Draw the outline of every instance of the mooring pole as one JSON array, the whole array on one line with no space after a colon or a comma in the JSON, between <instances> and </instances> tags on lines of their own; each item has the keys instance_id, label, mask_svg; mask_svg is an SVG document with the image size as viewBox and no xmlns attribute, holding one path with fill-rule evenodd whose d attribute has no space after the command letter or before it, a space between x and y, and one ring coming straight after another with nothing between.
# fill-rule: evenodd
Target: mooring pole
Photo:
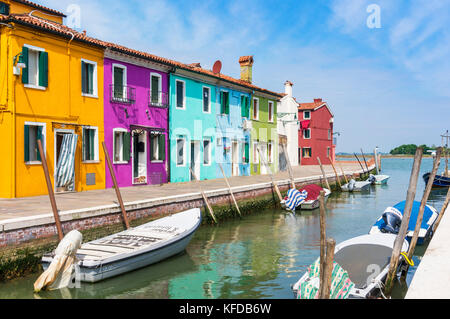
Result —
<instances>
[{"instance_id":1,"label":"mooring pole","mask_svg":"<svg viewBox=\"0 0 450 319\"><path fill-rule=\"evenodd\" d=\"M354 155L358 161L359 164L362 170L362 174L364 175L365 173L364 169L359 159L356 154L355 152Z\"/></svg>"},{"instance_id":2,"label":"mooring pole","mask_svg":"<svg viewBox=\"0 0 450 319\"><path fill-rule=\"evenodd\" d=\"M336 180L340 188L342 188L341 182L339 178L335 167L333 163L333 162L329 156L328 159L329 159L332 166L333 170L334 171Z\"/></svg>"},{"instance_id":3,"label":"mooring pole","mask_svg":"<svg viewBox=\"0 0 450 319\"><path fill-rule=\"evenodd\" d=\"M330 186L327 178L323 167L319 157L317 157L318 162L320 166L320 168L322 172L324 178L327 186L330 191L331 191L331 187Z\"/></svg>"},{"instance_id":4,"label":"mooring pole","mask_svg":"<svg viewBox=\"0 0 450 319\"><path fill-rule=\"evenodd\" d=\"M204 200L208 210L211 216L216 224L218 223L212 208L209 203L208 199L202 188L199 186L201 194ZM191 167L189 168L192 175L197 182L199 182L199 181L196 176Z\"/></svg>"},{"instance_id":5,"label":"mooring pole","mask_svg":"<svg viewBox=\"0 0 450 319\"><path fill-rule=\"evenodd\" d=\"M433 164L433 168L429 177L427 185L422 198L417 218L416 226L409 246L408 254L408 258L411 259L413 255L418 238L419 232L421 228L423 217L424 212L427 201L432 188L434 179L436 175L440 162L442 150L441 146L437 150L435 159Z\"/></svg>"},{"instance_id":6,"label":"mooring pole","mask_svg":"<svg viewBox=\"0 0 450 319\"><path fill-rule=\"evenodd\" d=\"M130 227L127 214L124 206L120 191L118 185L117 181L108 152L104 141L103 140L102 144L105 156L109 170L111 176L118 201L120 206L126 229L129 229Z\"/></svg>"},{"instance_id":7,"label":"mooring pole","mask_svg":"<svg viewBox=\"0 0 450 319\"><path fill-rule=\"evenodd\" d=\"M231 196L237 210L240 216L242 217L242 215L237 202L234 195L229 182L221 164L222 163L218 163L225 180L229 190Z\"/></svg>"},{"instance_id":8,"label":"mooring pole","mask_svg":"<svg viewBox=\"0 0 450 319\"><path fill-rule=\"evenodd\" d=\"M376 168L377 175L381 174L380 173L378 158L377 153L377 148L375 148L374 151L374 156Z\"/></svg>"},{"instance_id":9,"label":"mooring pole","mask_svg":"<svg viewBox=\"0 0 450 319\"><path fill-rule=\"evenodd\" d=\"M332 276L334 261L334 252L336 243L334 239L330 238L326 240L326 258L324 268L324 284L322 294L322 298L319 299L329 299L330 297L330 293L332 280Z\"/></svg>"},{"instance_id":10,"label":"mooring pole","mask_svg":"<svg viewBox=\"0 0 450 319\"><path fill-rule=\"evenodd\" d=\"M273 186L279 198L280 202L283 200L279 189L277 184L275 183L272 172L270 168L266 162L265 158L260 150L258 146L257 145L257 149L259 154L262 161L269 173L271 180Z\"/></svg>"},{"instance_id":11,"label":"mooring pole","mask_svg":"<svg viewBox=\"0 0 450 319\"><path fill-rule=\"evenodd\" d=\"M320 223L320 273L319 296L319 300L324 298L323 294L324 288L326 284L325 274L326 254L326 215L324 198L325 196L325 192L320 190L319 201Z\"/></svg>"},{"instance_id":12,"label":"mooring pole","mask_svg":"<svg viewBox=\"0 0 450 319\"><path fill-rule=\"evenodd\" d=\"M441 220L448 206L450 199L450 186L449 188L446 197L446 198L442 207L439 215L433 227L433 236L434 234L434 233L438 227Z\"/></svg>"},{"instance_id":13,"label":"mooring pole","mask_svg":"<svg viewBox=\"0 0 450 319\"><path fill-rule=\"evenodd\" d=\"M283 151L287 160L289 175L290 175L291 185L293 189L296 189L295 182L291 165L288 153L287 152L286 148L284 144L281 144Z\"/></svg>"},{"instance_id":14,"label":"mooring pole","mask_svg":"<svg viewBox=\"0 0 450 319\"><path fill-rule=\"evenodd\" d=\"M398 234L395 240L390 261L389 271L387 276L385 288L386 293L390 295L393 285L393 281L397 271L398 264L399 258L401 251L408 229L409 222L416 191L418 177L420 169L421 161L423 154L423 148L417 148L415 153L413 166L408 187L406 201L401 224Z\"/></svg>"},{"instance_id":15,"label":"mooring pole","mask_svg":"<svg viewBox=\"0 0 450 319\"><path fill-rule=\"evenodd\" d=\"M57 208L56 201L50 177L48 168L45 154L43 150L42 144L40 139L38 139L37 142L43 168L49 195L51 205L56 226L59 240L62 240L64 236Z\"/></svg>"},{"instance_id":16,"label":"mooring pole","mask_svg":"<svg viewBox=\"0 0 450 319\"><path fill-rule=\"evenodd\" d=\"M337 162L338 162L343 175L346 182L348 184L349 181L348 180L341 164L338 160Z\"/></svg>"},{"instance_id":17,"label":"mooring pole","mask_svg":"<svg viewBox=\"0 0 450 319\"><path fill-rule=\"evenodd\" d=\"M367 170L367 174L369 174L370 170L369 170L367 162L365 158L365 156L361 147L361 151L364 162Z\"/></svg>"}]
</instances>

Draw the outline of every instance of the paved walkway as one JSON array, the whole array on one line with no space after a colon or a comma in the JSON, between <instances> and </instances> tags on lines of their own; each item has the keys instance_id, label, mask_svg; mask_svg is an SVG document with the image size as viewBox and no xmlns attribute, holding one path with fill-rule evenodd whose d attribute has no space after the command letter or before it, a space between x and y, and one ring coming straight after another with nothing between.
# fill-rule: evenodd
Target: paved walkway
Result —
<instances>
[{"instance_id":1,"label":"paved walkway","mask_svg":"<svg viewBox=\"0 0 450 319\"><path fill-rule=\"evenodd\" d=\"M151 185L121 188L120 190L124 203L145 200L162 198L177 195L199 193L199 186L206 191L212 191L227 188L224 178L197 182L173 183L158 185ZM117 205L117 199L114 189L103 189L76 193L58 194L56 196L57 207L60 212L87 209L102 206L112 205ZM39 215L52 213L50 202L48 196L41 196L11 199L0 199L0 223L11 219L26 218L32 218ZM236 188L271 182L270 175L259 175L257 176L243 176L228 178L233 189ZM299 167L293 167L294 178L300 182L306 178L316 178L322 174L319 166L303 166ZM357 162L342 162L342 166L346 175L350 175L353 173L362 172L361 168ZM274 177L275 181L285 181L289 179L288 172L279 172ZM334 172L330 164L324 166L327 177L334 176ZM340 167L336 167L340 176L341 174Z\"/></svg>"},{"instance_id":2,"label":"paved walkway","mask_svg":"<svg viewBox=\"0 0 450 319\"><path fill-rule=\"evenodd\" d=\"M450 261L450 206L448 206L440 223L438 228L433 236L409 286L405 299L450 299L450 273L449 269Z\"/></svg>"}]
</instances>

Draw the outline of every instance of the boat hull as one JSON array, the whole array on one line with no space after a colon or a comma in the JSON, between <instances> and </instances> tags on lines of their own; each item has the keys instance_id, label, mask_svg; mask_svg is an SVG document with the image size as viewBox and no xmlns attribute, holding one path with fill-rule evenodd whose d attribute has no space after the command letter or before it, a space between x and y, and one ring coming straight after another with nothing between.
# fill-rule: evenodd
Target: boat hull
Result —
<instances>
[{"instance_id":1,"label":"boat hull","mask_svg":"<svg viewBox=\"0 0 450 319\"><path fill-rule=\"evenodd\" d=\"M315 200L311 200L303 202L300 206L300 209L303 210L313 210L319 208L320 204L319 198ZM331 191L325 188L324 190L325 192L325 197L324 199L325 203L326 203L331 193Z\"/></svg>"},{"instance_id":2,"label":"boat hull","mask_svg":"<svg viewBox=\"0 0 450 319\"><path fill-rule=\"evenodd\" d=\"M362 192L370 190L370 187L371 183L366 181L357 181L359 182L355 182L354 190L350 191L348 187L348 183L342 186L341 189L343 191L348 192Z\"/></svg>"},{"instance_id":3,"label":"boat hull","mask_svg":"<svg viewBox=\"0 0 450 319\"><path fill-rule=\"evenodd\" d=\"M433 183L433 187L450 187L450 177L446 177L441 175L436 175L434 180ZM430 173L427 173L423 175L423 178L426 184L428 184L429 176L430 178Z\"/></svg>"}]
</instances>

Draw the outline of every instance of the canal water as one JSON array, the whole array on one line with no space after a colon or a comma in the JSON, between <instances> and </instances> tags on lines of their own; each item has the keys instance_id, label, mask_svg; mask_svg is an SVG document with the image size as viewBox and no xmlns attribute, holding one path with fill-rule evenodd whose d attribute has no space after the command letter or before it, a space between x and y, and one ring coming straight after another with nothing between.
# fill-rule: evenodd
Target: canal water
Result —
<instances>
[{"instance_id":1,"label":"canal water","mask_svg":"<svg viewBox=\"0 0 450 319\"><path fill-rule=\"evenodd\" d=\"M94 284L81 283L79 288L67 289L41 293L37 295L33 293L33 284L39 274L0 284L0 298L175 298L179 299L204 298L271 298L286 299L293 298L291 287L315 260L318 256L320 243L318 210L291 215L277 209L270 209L245 216L242 220L223 221L219 226L202 226L197 232L185 252L160 263L114 278ZM383 186L375 186L367 193L348 193L332 194L327 203L327 236L335 239L337 243L356 236L367 234L373 224L387 206L391 206L405 199L413 160L412 158L387 158L382 161L382 173L390 176L388 184ZM405 294L426 247L419 246L413 259L415 266L410 268L406 281L396 283L392 297L402 299ZM446 194L446 190L433 190L428 203L440 211ZM432 158L426 158L422 161L421 176L432 169ZM420 176L415 200L420 200L426 185Z\"/></svg>"}]
</instances>

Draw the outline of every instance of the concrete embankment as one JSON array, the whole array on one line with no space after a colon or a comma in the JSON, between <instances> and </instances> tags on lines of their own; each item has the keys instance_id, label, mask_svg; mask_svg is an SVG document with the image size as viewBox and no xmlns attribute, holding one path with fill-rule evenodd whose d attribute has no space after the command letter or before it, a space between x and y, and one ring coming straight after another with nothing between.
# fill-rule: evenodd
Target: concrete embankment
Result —
<instances>
[{"instance_id":1,"label":"concrete embankment","mask_svg":"<svg viewBox=\"0 0 450 319\"><path fill-rule=\"evenodd\" d=\"M450 206L448 206L440 223L438 228L432 238L423 257L422 258L418 267L416 270L407 292L405 299L450 299L450 274L449 270L450 256Z\"/></svg>"}]
</instances>

